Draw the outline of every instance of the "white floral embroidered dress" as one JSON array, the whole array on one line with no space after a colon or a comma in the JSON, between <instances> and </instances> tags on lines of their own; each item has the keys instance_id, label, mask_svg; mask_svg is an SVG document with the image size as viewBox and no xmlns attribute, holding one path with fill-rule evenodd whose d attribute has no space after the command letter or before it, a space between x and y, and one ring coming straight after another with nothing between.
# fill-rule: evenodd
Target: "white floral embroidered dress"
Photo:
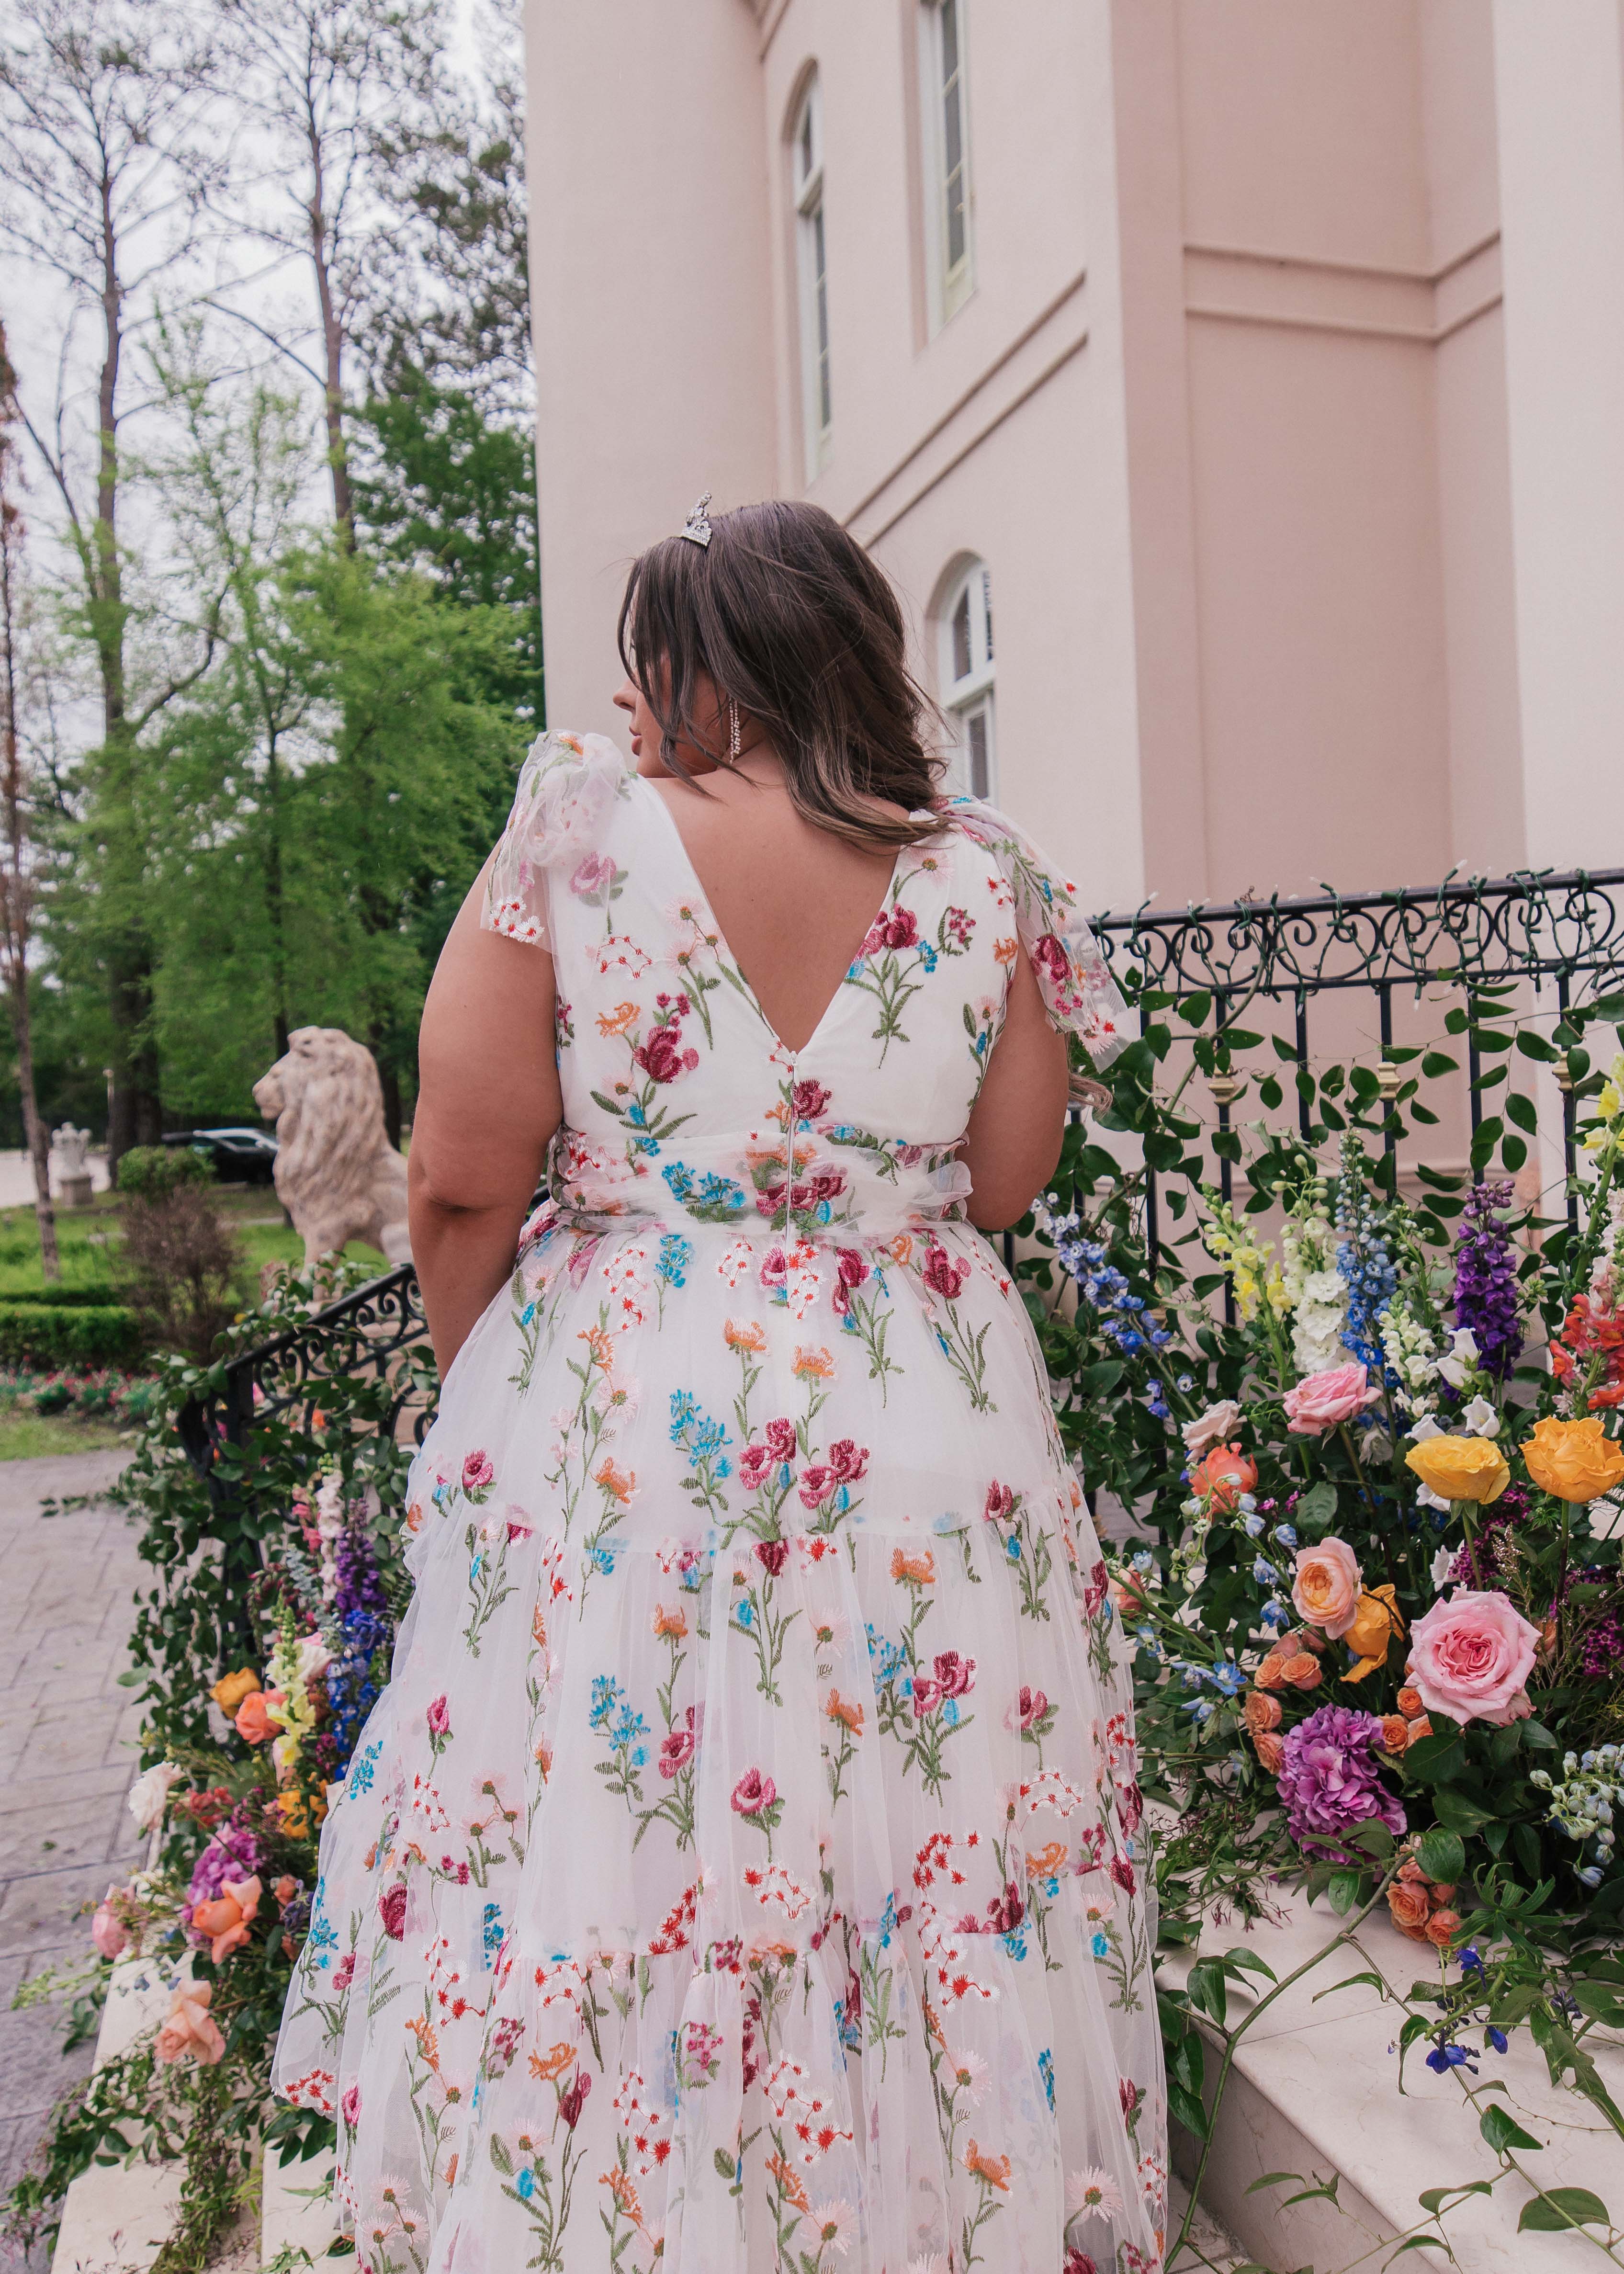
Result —
<instances>
[{"instance_id":1,"label":"white floral embroidered dress","mask_svg":"<svg viewBox=\"0 0 1624 2274\"><path fill-rule=\"evenodd\" d=\"M810 1042L793 1053L775 1037L707 907L668 809L607 741L552 734L531 753L492 872L485 922L553 953L564 1111L546 1203L524 1229L513 1276L455 1360L411 1482L413 1600L380 1698L322 1834L320 1886L276 2052L278 2091L338 2115L340 2196L365 2274L650 2274L1142 2273L1161 2265L1166 2133L1130 1713L1096 1543L1054 1427L1034 1336L994 1249L961 1218L966 1173L956 1156L1024 945L1053 1016L1109 1056L1118 1005L1071 892L1001 816L966 803L898 862L881 912Z\"/></svg>"}]
</instances>

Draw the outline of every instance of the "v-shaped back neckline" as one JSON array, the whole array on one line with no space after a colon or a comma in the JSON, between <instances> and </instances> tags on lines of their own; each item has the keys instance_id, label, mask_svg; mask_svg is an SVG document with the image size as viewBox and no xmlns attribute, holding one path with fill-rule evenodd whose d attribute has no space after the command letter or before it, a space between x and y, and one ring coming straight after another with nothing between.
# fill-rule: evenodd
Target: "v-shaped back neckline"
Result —
<instances>
[{"instance_id":1,"label":"v-shaped back neckline","mask_svg":"<svg viewBox=\"0 0 1624 2274\"><path fill-rule=\"evenodd\" d=\"M650 778L635 772L632 779L644 789L669 832L699 904L703 907L719 946L776 1050L793 1065L816 1045L844 1000L848 975L874 925L885 912L894 891L907 847L898 848L881 897L817 1020L805 1041L796 1047L785 1041L764 1010L759 994L726 936L672 809Z\"/></svg>"}]
</instances>

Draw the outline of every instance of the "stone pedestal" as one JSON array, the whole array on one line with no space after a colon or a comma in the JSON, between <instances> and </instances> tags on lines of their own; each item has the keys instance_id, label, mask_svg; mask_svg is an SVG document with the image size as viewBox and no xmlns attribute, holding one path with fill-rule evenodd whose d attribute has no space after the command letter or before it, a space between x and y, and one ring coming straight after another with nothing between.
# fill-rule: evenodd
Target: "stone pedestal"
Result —
<instances>
[{"instance_id":1,"label":"stone pedestal","mask_svg":"<svg viewBox=\"0 0 1624 2274\"><path fill-rule=\"evenodd\" d=\"M60 1203L67 1209L82 1209L91 1206L93 1186L90 1173L85 1172L65 1175L57 1179L56 1195Z\"/></svg>"}]
</instances>

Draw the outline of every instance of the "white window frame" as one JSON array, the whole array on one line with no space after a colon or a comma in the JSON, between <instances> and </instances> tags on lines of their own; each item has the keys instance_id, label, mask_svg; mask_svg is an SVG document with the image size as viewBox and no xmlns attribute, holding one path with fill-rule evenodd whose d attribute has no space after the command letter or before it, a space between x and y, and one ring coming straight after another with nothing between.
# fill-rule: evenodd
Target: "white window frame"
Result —
<instances>
[{"instance_id":1,"label":"white window frame","mask_svg":"<svg viewBox=\"0 0 1624 2274\"><path fill-rule=\"evenodd\" d=\"M823 158L821 79L816 70L810 76L796 111L790 145L796 237L806 471L808 482L815 481L829 461L832 436L832 398L827 289L827 239L823 192Z\"/></svg>"},{"instance_id":2,"label":"white window frame","mask_svg":"<svg viewBox=\"0 0 1624 2274\"><path fill-rule=\"evenodd\" d=\"M979 558L965 562L949 585L937 619L938 670L942 707L954 731L948 773L954 791L996 801L996 750L994 683L995 674L990 576L985 562ZM958 621L964 614L967 667L961 668Z\"/></svg>"},{"instance_id":3,"label":"white window frame","mask_svg":"<svg viewBox=\"0 0 1624 2274\"><path fill-rule=\"evenodd\" d=\"M930 328L937 331L963 306L974 290L974 212L970 162L966 30L967 0L919 0L921 143L925 166L924 208ZM964 241L957 260L951 259L953 183L950 171L950 102L956 113L959 140L958 195ZM950 28L952 35L953 57L947 51Z\"/></svg>"}]
</instances>

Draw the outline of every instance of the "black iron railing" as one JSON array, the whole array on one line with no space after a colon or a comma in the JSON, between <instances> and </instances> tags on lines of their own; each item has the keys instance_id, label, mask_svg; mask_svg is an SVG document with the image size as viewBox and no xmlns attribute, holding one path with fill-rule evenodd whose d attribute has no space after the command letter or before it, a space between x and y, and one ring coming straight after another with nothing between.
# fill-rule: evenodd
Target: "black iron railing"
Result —
<instances>
[{"instance_id":1,"label":"black iron railing","mask_svg":"<svg viewBox=\"0 0 1624 2274\"><path fill-rule=\"evenodd\" d=\"M410 1370L398 1365L402 1352L427 1338L427 1324L414 1268L409 1262L312 1313L308 1320L228 1362L221 1391L186 1402L177 1419L185 1452L218 1505L237 1489L220 1458L223 1448L244 1449L255 1426L300 1405L306 1433L312 1429L327 1387L340 1376L375 1382L382 1393L373 1422L378 1435L393 1438L415 1387ZM421 1443L433 1414L426 1404L413 1418L413 1435Z\"/></svg>"},{"instance_id":2,"label":"black iron railing","mask_svg":"<svg viewBox=\"0 0 1624 2274\"><path fill-rule=\"evenodd\" d=\"M1310 1063L1310 1001L1316 995L1360 990L1376 999L1382 1057L1393 1047L1395 991L1446 985L1460 991L1469 1015L1467 1075L1471 1131L1475 1136L1484 1118L1474 989L1511 980L1551 988L1559 1014L1596 980L1612 981L1624 968L1624 869L1592 872L1520 873L1500 880L1448 881L1431 890L1259 900L1101 917L1094 927L1118 981L1132 971L1145 988L1181 1001L1210 994L1214 1038L1244 1005L1262 1000L1290 1008L1297 1065L1305 1072ZM1571 1090L1563 1086L1564 1163L1570 1220L1574 1213L1575 1109ZM1157 1249L1157 1178L1146 1171L1147 1238L1153 1259ZM1306 1136L1312 1118L1308 1096L1299 1087L1298 1125ZM1219 1089L1214 1093L1219 1129L1229 1127L1230 1108ZM1220 1163L1222 1197L1231 1198L1230 1164ZM1383 1141L1391 1154L1398 1140L1390 1127Z\"/></svg>"}]
</instances>

